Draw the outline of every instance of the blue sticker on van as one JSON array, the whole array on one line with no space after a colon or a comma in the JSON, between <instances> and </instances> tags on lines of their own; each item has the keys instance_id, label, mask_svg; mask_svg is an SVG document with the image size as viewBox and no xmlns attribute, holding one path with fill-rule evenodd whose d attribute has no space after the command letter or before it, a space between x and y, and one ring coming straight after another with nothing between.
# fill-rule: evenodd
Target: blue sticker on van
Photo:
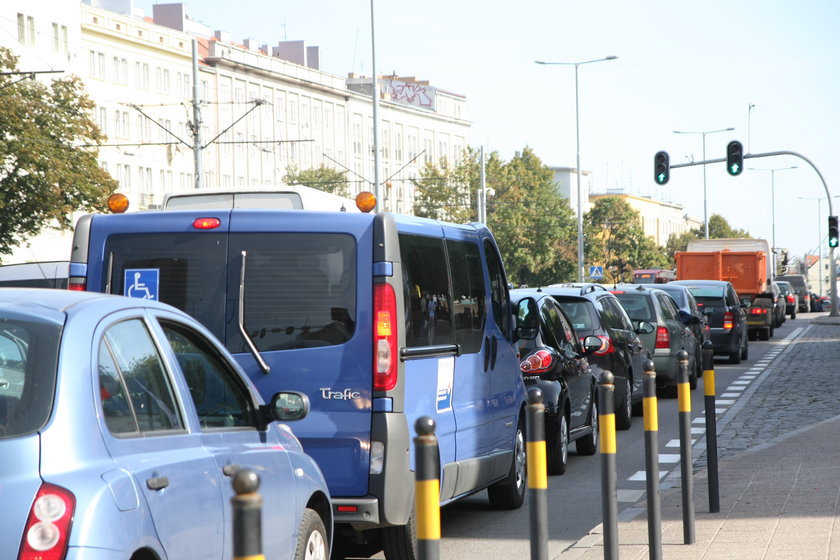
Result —
<instances>
[{"instance_id":1,"label":"blue sticker on van","mask_svg":"<svg viewBox=\"0 0 840 560\"><path fill-rule=\"evenodd\" d=\"M130 297L159 301L159 269L125 269L124 286L124 295Z\"/></svg>"}]
</instances>

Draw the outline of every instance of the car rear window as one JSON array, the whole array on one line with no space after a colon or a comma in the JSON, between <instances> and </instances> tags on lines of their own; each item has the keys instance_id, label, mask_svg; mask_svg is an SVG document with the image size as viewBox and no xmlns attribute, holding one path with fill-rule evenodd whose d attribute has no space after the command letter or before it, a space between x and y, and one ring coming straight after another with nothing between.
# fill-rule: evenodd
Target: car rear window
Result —
<instances>
[{"instance_id":1,"label":"car rear window","mask_svg":"<svg viewBox=\"0 0 840 560\"><path fill-rule=\"evenodd\" d=\"M51 412L57 367L61 327L53 323L30 321L7 315L0 318L0 438L18 437L39 430L47 421Z\"/></svg>"},{"instance_id":2,"label":"car rear window","mask_svg":"<svg viewBox=\"0 0 840 560\"><path fill-rule=\"evenodd\" d=\"M665 291L673 298L679 307L687 307L686 301L685 294L682 290L667 290L667 289L663 291Z\"/></svg>"},{"instance_id":3,"label":"car rear window","mask_svg":"<svg viewBox=\"0 0 840 560\"><path fill-rule=\"evenodd\" d=\"M555 298L558 303L569 319L576 331L580 330L582 331L593 330L598 327L596 318L592 303L586 300L572 300L559 298Z\"/></svg>"},{"instance_id":4,"label":"car rear window","mask_svg":"<svg viewBox=\"0 0 840 560\"><path fill-rule=\"evenodd\" d=\"M632 293L615 293L630 318L636 321L655 321L655 311L651 299L648 294Z\"/></svg>"}]
</instances>

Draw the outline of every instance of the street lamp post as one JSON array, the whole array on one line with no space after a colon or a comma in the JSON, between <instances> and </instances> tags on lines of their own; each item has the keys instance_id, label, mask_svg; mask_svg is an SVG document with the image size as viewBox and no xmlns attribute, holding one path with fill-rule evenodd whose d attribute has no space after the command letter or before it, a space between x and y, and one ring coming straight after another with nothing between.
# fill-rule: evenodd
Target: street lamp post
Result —
<instances>
[{"instance_id":1,"label":"street lamp post","mask_svg":"<svg viewBox=\"0 0 840 560\"><path fill-rule=\"evenodd\" d=\"M709 239L709 231L708 208L707 199L706 176L706 164L704 163L703 166L703 194L705 239ZM705 138L707 134L723 132L734 131L734 127L728 127L730 128L706 131L672 131L677 134L701 134L703 143L702 150L702 155L703 161L706 161L706 148Z\"/></svg>"},{"instance_id":2,"label":"street lamp post","mask_svg":"<svg viewBox=\"0 0 840 560\"><path fill-rule=\"evenodd\" d=\"M775 227L775 172L777 171L794 169L798 166L788 166L790 167L774 168L748 168L749 170L760 171L769 171L771 174L771 245L774 255L774 273L775 271L775 252L776 248Z\"/></svg>"},{"instance_id":3,"label":"street lamp post","mask_svg":"<svg viewBox=\"0 0 840 560\"><path fill-rule=\"evenodd\" d=\"M578 242L577 253L578 282L583 282L584 278L584 253L583 230L582 205L581 200L581 183L579 125L579 104L578 69L580 65L604 61L614 60L618 57L611 55L606 57L597 59L578 62L557 62L535 61L536 64L545 65L555 65L574 66L575 70L575 108L576 130L576 165L577 187L577 232Z\"/></svg>"}]
</instances>

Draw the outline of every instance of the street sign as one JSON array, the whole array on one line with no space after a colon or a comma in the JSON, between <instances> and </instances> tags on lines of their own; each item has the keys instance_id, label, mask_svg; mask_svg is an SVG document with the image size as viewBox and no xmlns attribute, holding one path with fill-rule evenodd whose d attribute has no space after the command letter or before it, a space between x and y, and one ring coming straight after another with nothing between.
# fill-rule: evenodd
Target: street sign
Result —
<instances>
[{"instance_id":1,"label":"street sign","mask_svg":"<svg viewBox=\"0 0 840 560\"><path fill-rule=\"evenodd\" d=\"M604 275L603 268L602 266L589 266L589 277L592 279L603 279Z\"/></svg>"}]
</instances>

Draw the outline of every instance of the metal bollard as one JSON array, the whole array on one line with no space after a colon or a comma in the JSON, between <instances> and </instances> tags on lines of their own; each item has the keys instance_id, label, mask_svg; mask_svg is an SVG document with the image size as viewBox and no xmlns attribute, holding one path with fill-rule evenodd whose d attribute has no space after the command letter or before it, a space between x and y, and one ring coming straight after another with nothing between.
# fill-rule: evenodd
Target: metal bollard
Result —
<instances>
[{"instance_id":1,"label":"metal bollard","mask_svg":"<svg viewBox=\"0 0 840 560\"><path fill-rule=\"evenodd\" d=\"M547 472L544 413L543 395L541 389L533 388L528 391L528 403L526 417L527 444L526 448L530 519L530 547L532 560L548 560L548 510L547 487Z\"/></svg>"},{"instance_id":2,"label":"metal bollard","mask_svg":"<svg viewBox=\"0 0 840 560\"><path fill-rule=\"evenodd\" d=\"M602 489L602 508L604 539L604 560L618 560L618 542L617 519L618 515L617 492L616 439L614 404L614 376L610 371L606 370L601 373L598 395L599 420L600 430Z\"/></svg>"},{"instance_id":3,"label":"metal bollard","mask_svg":"<svg viewBox=\"0 0 840 560\"><path fill-rule=\"evenodd\" d=\"M260 481L259 475L252 470L240 467L234 475L232 483L236 495L231 499L233 514L233 560L264 560L262 549L261 524L262 497L258 492Z\"/></svg>"},{"instance_id":4,"label":"metal bollard","mask_svg":"<svg viewBox=\"0 0 840 560\"><path fill-rule=\"evenodd\" d=\"M416 477L415 485L416 497L416 511L418 554L418 560L437 560L440 556L440 503L439 458L438 443L434 433L436 426L435 421L426 415L417 419L415 423L415 430L418 435L414 438Z\"/></svg>"},{"instance_id":5,"label":"metal bollard","mask_svg":"<svg viewBox=\"0 0 840 560\"><path fill-rule=\"evenodd\" d=\"M691 443L691 408L688 366L688 353L682 349L678 354L679 366L678 401L680 435L681 467L681 477L683 521L684 544L693 544L695 540L693 490L693 477Z\"/></svg>"},{"instance_id":6,"label":"metal bollard","mask_svg":"<svg viewBox=\"0 0 840 560\"><path fill-rule=\"evenodd\" d=\"M706 433L709 504L709 512L715 513L720 511L717 441L716 432L716 395L713 346L712 341L704 341L703 347L704 388L705 402L705 417Z\"/></svg>"},{"instance_id":7,"label":"metal bollard","mask_svg":"<svg viewBox=\"0 0 840 560\"><path fill-rule=\"evenodd\" d=\"M644 362L643 393L643 401L646 457L646 486L648 517L649 560L662 560L661 516L661 501L660 492L658 446L658 403L656 393L656 376L653 360L648 360Z\"/></svg>"}]
</instances>

